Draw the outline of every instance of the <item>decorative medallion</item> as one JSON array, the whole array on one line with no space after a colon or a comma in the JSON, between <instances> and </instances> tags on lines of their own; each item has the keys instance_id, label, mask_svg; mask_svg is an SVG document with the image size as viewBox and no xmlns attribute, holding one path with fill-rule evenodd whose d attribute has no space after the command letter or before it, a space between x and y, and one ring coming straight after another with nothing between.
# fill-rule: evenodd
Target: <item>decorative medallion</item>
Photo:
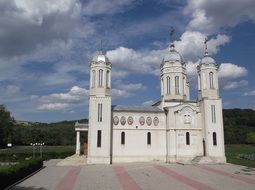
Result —
<instances>
[{"instance_id":1,"label":"decorative medallion","mask_svg":"<svg viewBox=\"0 0 255 190\"><path fill-rule=\"evenodd\" d=\"M146 122L149 127L152 123L152 118L151 117L147 117Z\"/></svg>"},{"instance_id":2,"label":"decorative medallion","mask_svg":"<svg viewBox=\"0 0 255 190\"><path fill-rule=\"evenodd\" d=\"M129 116L127 120L128 124L131 125L133 124L133 117Z\"/></svg>"},{"instance_id":3,"label":"decorative medallion","mask_svg":"<svg viewBox=\"0 0 255 190\"><path fill-rule=\"evenodd\" d=\"M142 125L144 125L145 121L145 119L142 115L139 120L139 123Z\"/></svg>"},{"instance_id":4,"label":"decorative medallion","mask_svg":"<svg viewBox=\"0 0 255 190\"><path fill-rule=\"evenodd\" d=\"M126 119L123 115L120 119L120 121L121 125L125 125L126 121Z\"/></svg>"},{"instance_id":5,"label":"decorative medallion","mask_svg":"<svg viewBox=\"0 0 255 190\"><path fill-rule=\"evenodd\" d=\"M119 119L116 115L113 119L113 121L114 125L118 125L119 121Z\"/></svg>"},{"instance_id":6,"label":"decorative medallion","mask_svg":"<svg viewBox=\"0 0 255 190\"><path fill-rule=\"evenodd\" d=\"M154 117L154 118L153 122L156 127L159 123L159 121L158 117Z\"/></svg>"}]
</instances>

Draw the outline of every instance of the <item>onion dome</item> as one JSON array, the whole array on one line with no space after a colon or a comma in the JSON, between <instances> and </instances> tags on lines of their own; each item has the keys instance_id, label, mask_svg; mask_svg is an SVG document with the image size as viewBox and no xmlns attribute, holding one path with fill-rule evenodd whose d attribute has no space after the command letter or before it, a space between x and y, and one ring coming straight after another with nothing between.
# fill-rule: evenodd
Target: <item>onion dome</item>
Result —
<instances>
[{"instance_id":1,"label":"onion dome","mask_svg":"<svg viewBox=\"0 0 255 190\"><path fill-rule=\"evenodd\" d=\"M106 57L106 53L102 51L99 51L96 56L93 57L92 62L99 62L110 63L110 62L107 56Z\"/></svg>"},{"instance_id":2,"label":"onion dome","mask_svg":"<svg viewBox=\"0 0 255 190\"><path fill-rule=\"evenodd\" d=\"M201 60L201 64L211 63L215 64L216 63L214 59L211 57L207 55L208 56L205 55Z\"/></svg>"},{"instance_id":3,"label":"onion dome","mask_svg":"<svg viewBox=\"0 0 255 190\"><path fill-rule=\"evenodd\" d=\"M169 50L165 56L164 55L163 62L177 62L175 61L183 63L183 61L182 57L175 49L174 43L171 43L170 46L170 52Z\"/></svg>"},{"instance_id":4,"label":"onion dome","mask_svg":"<svg viewBox=\"0 0 255 190\"><path fill-rule=\"evenodd\" d=\"M208 55L208 51L207 44L208 40L206 37L204 44L205 42L205 54L203 58L201 60L200 64L204 64L209 63L216 64L215 60L211 57Z\"/></svg>"}]
</instances>

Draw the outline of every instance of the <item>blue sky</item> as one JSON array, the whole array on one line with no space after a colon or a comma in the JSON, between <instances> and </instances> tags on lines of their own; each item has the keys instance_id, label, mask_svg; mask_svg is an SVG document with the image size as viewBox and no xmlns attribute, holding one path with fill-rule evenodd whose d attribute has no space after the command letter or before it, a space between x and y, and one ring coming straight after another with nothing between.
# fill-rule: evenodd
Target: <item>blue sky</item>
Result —
<instances>
[{"instance_id":1,"label":"blue sky","mask_svg":"<svg viewBox=\"0 0 255 190\"><path fill-rule=\"evenodd\" d=\"M164 55L168 50L169 40L169 31L171 26L175 27L175 45L186 61L192 99L196 101L197 91L196 66L203 55L205 36L209 38L208 46L210 55L215 59L219 66L220 94L223 100L224 108L250 108L255 109L255 77L253 73L255 69L254 57L255 43L255 0L249 0L198 0L181 1L175 0L111 0L60 0L56 1L46 0L0 0L0 104L4 104L11 113L15 119L46 122L86 118L88 113L88 106L89 62L100 47L100 41L103 40L103 49L107 51L107 55L112 63L112 98L113 104L130 105L139 105L150 104L158 100L160 96L159 67Z\"/></svg>"}]
</instances>

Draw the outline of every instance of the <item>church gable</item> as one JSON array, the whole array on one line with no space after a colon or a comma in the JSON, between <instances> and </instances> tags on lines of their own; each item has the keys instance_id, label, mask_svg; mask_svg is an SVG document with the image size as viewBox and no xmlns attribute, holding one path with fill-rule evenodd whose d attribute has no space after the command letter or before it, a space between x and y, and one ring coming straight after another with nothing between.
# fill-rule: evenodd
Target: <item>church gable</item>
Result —
<instances>
[{"instance_id":1,"label":"church gable","mask_svg":"<svg viewBox=\"0 0 255 190\"><path fill-rule=\"evenodd\" d=\"M199 107L195 106L191 104L181 104L181 105L173 107L173 112L176 125L175 127L177 128L190 129L200 128L200 126L199 121L201 117L200 115L200 111Z\"/></svg>"}]
</instances>

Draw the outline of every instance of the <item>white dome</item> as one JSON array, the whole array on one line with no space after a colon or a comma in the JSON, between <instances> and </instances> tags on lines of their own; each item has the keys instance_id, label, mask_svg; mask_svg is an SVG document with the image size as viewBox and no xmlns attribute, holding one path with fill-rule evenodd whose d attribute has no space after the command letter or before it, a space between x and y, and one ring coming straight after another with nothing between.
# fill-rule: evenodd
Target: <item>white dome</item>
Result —
<instances>
[{"instance_id":1,"label":"white dome","mask_svg":"<svg viewBox=\"0 0 255 190\"><path fill-rule=\"evenodd\" d=\"M179 62L183 62L181 55L176 51L174 50L172 50L168 52L167 53L164 57L163 62L169 62L167 61L172 62L178 61Z\"/></svg>"},{"instance_id":2,"label":"white dome","mask_svg":"<svg viewBox=\"0 0 255 190\"><path fill-rule=\"evenodd\" d=\"M102 52L98 52L98 54L97 55L93 57L92 61L96 62L100 62L101 61L107 63L109 63L109 60L106 55Z\"/></svg>"},{"instance_id":3,"label":"white dome","mask_svg":"<svg viewBox=\"0 0 255 190\"><path fill-rule=\"evenodd\" d=\"M212 57L208 56L204 56L201 60L201 64L210 63L216 64L215 63L215 61Z\"/></svg>"}]
</instances>

